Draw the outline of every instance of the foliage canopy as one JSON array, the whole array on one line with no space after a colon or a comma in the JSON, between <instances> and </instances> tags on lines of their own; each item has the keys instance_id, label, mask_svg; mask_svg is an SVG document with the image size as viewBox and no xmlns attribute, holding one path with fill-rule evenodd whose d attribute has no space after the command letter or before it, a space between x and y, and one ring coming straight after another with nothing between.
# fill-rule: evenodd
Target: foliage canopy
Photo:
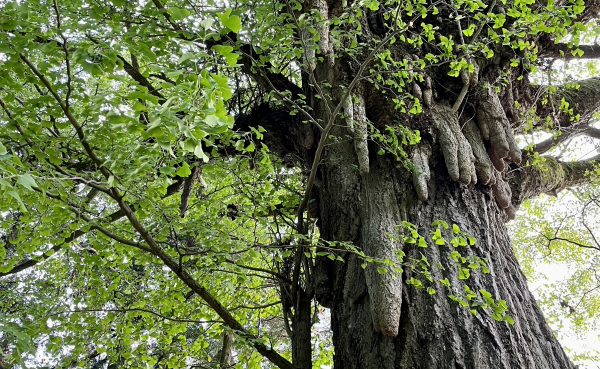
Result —
<instances>
[{"instance_id":1,"label":"foliage canopy","mask_svg":"<svg viewBox=\"0 0 600 369\"><path fill-rule=\"evenodd\" d=\"M353 94L359 83L369 83L394 104L400 116L418 118L435 100L451 100L459 107L466 95L460 90L466 74L478 76L480 65L496 64L501 73L490 87L499 91L514 83L524 96L511 98L522 124L514 130L523 140L533 138L522 154L534 173L549 173L557 182L548 187L544 175L537 188L520 192L520 201L547 192L592 182L595 158L556 177L555 147L578 135L600 138L596 123L600 82L594 78L579 82L570 77L557 83L553 61L587 60L586 77L595 76L598 46L589 44L600 33L597 2L512 0L390 1L335 1L335 16L324 15L316 1L203 1L50 0L46 1L0 1L0 199L0 368L15 364L54 367L224 367L232 363L223 357L235 333L235 367L260 368L268 361L279 367L290 368L291 352L288 296L303 284L308 286L314 258L326 257L343 262L345 253L358 253L384 273L399 265L369 256L352 245L321 240L311 193L323 147L346 138L327 133L348 115L344 103L360 99ZM514 232L526 271L546 246L577 265L577 274L554 292L541 293L555 320L560 308L573 309L575 325L584 326L598 314L600 297L580 291L599 288L597 257L600 246L589 223L542 218L534 203L527 222ZM365 125L364 139L414 173L420 170L409 154L429 129L392 122L384 126ZM356 76L345 85L330 86L313 73L316 64L343 60ZM331 365L333 348L330 337L313 327L313 365ZM303 143L286 136L296 120L322 135L305 134ZM596 186L590 185L576 193L586 207L598 206ZM432 97L431 78L450 82L445 93ZM426 50L408 58L390 46L401 44L408 50ZM310 99L324 101L330 115L321 116ZM544 142L533 131L551 131L554 136ZM323 318L322 308L312 305L312 320ZM547 245L529 236L536 226ZM307 159L297 147L315 148ZM556 222L567 228L564 234L555 232ZM432 245L444 238L434 233ZM579 251L582 244L594 254Z\"/></svg>"}]
</instances>

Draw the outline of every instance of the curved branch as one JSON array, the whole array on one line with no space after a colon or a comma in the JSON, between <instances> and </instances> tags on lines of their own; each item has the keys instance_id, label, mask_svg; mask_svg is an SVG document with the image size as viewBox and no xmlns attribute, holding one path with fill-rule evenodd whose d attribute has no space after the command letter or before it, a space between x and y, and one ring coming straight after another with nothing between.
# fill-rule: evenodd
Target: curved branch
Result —
<instances>
[{"instance_id":1,"label":"curved branch","mask_svg":"<svg viewBox=\"0 0 600 369\"><path fill-rule=\"evenodd\" d=\"M49 314L43 317L49 317L64 314L66 314L92 312L143 312L151 314L163 319L166 320L177 322L195 323L199 324L208 323L224 323L219 320L197 320L181 318L177 318L169 317L148 309L140 308L124 308L122 309L89 309L67 310L62 311Z\"/></svg>"},{"instance_id":2,"label":"curved branch","mask_svg":"<svg viewBox=\"0 0 600 369\"><path fill-rule=\"evenodd\" d=\"M190 274L184 269L180 265L177 261L164 251L150 234L146 228L141 224L131 209L118 194L115 188L111 188L115 192L114 197L125 214L131 224L141 237L148 245L150 253L161 259L166 266L183 282L193 291L197 294L224 320L226 324L238 334L251 339L252 345L257 351L279 368L288 369L293 369L293 365L276 351L256 339L231 313L228 309L224 306L203 286Z\"/></svg>"},{"instance_id":3,"label":"curved branch","mask_svg":"<svg viewBox=\"0 0 600 369\"><path fill-rule=\"evenodd\" d=\"M588 45L570 46L565 43L559 43L557 44L553 44L549 46L544 48L543 52L540 52L539 57L544 58L552 58L568 60L577 59L595 59L600 58L600 45ZM582 55L576 54L575 56L574 51L578 49L584 52Z\"/></svg>"},{"instance_id":4,"label":"curved branch","mask_svg":"<svg viewBox=\"0 0 600 369\"><path fill-rule=\"evenodd\" d=\"M600 129L598 129L586 124L586 125L570 127L561 130L561 134L558 136L550 138L541 142L537 144L533 147L533 151L542 154L546 152L558 144L566 141L570 139L578 136L583 135L593 138L600 139Z\"/></svg>"},{"instance_id":5,"label":"curved branch","mask_svg":"<svg viewBox=\"0 0 600 369\"><path fill-rule=\"evenodd\" d=\"M509 182L512 193L512 203L517 206L527 199L530 199L544 193L555 195L562 190L568 188L589 183L595 178L591 173L600 162L600 154L592 158L584 160L572 162L562 162L552 157L544 157L544 162L534 165L519 168L515 170L514 175Z\"/></svg>"},{"instance_id":6,"label":"curved branch","mask_svg":"<svg viewBox=\"0 0 600 369\"><path fill-rule=\"evenodd\" d=\"M37 259L27 259L20 262L10 270L6 272L0 272L0 278L10 275L18 273L34 266L41 262L46 260L59 251L61 251L64 246L72 242L91 231L98 229L94 226L91 226L88 231L78 230L73 232L61 243L54 246L43 254ZM114 222L126 216L124 210L119 210L103 218L105 222L110 223ZM163 199L173 195L181 190L181 183L177 182L172 184L167 188L167 192L163 198ZM132 210L135 211L135 207L131 206Z\"/></svg>"},{"instance_id":7,"label":"curved branch","mask_svg":"<svg viewBox=\"0 0 600 369\"><path fill-rule=\"evenodd\" d=\"M568 127L588 123L596 111L600 110L600 99L597 98L600 94L600 78L594 77L589 79L570 82L560 86L530 86L530 97L537 97L530 102L535 106L537 115L542 118L550 117L559 127Z\"/></svg>"}]
</instances>

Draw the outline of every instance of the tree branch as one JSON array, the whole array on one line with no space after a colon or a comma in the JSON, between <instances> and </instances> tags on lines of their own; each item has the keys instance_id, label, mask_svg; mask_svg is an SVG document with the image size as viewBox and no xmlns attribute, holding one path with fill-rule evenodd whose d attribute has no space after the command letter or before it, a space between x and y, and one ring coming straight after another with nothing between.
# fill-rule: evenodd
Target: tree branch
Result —
<instances>
[{"instance_id":1,"label":"tree branch","mask_svg":"<svg viewBox=\"0 0 600 369\"><path fill-rule=\"evenodd\" d=\"M600 45L588 45L570 46L565 43L560 43L556 44L552 44L546 47L540 52L539 57L544 58L552 58L568 60L584 58L588 58L593 59L600 58ZM578 49L583 50L583 55L574 55L573 52Z\"/></svg>"},{"instance_id":2,"label":"tree branch","mask_svg":"<svg viewBox=\"0 0 600 369\"><path fill-rule=\"evenodd\" d=\"M58 315L63 314L75 313L96 312L130 312L128 311L137 312L144 312L152 314L158 317L163 319L177 322L196 323L200 324L207 323L222 323L222 321L214 320L196 320L181 318L174 318L165 316L161 314L148 309L140 308L125 308L121 309L90 309L68 310L62 311L49 314L43 317L49 317Z\"/></svg>"},{"instance_id":3,"label":"tree branch","mask_svg":"<svg viewBox=\"0 0 600 369\"><path fill-rule=\"evenodd\" d=\"M41 262L46 260L59 251L66 245L72 242L91 231L96 229L96 227L92 225L88 231L78 230L71 233L65 240L65 241L52 247L52 248L41 255L41 259L30 259L24 260L19 263L10 270L6 272L0 272L0 278L10 275L18 273L34 266ZM122 210L118 210L104 218L104 222L112 223L124 217L126 213ZM167 192L163 199L173 195L181 190L181 183L174 183L167 188ZM135 207L131 206L132 210L135 211Z\"/></svg>"},{"instance_id":4,"label":"tree branch","mask_svg":"<svg viewBox=\"0 0 600 369\"><path fill-rule=\"evenodd\" d=\"M256 337L248 332L233 316L205 287L201 285L184 269L180 268L179 263L164 251L140 222L130 208L117 193L116 189L112 188L114 192L114 198L118 202L119 206L124 212L130 223L148 245L151 253L161 259L165 265L175 273L188 287L202 298L225 322L229 327L243 336L255 339ZM264 344L256 340L252 340L252 346L261 354L274 364L280 368L287 369L293 369L293 364L283 357L278 353Z\"/></svg>"},{"instance_id":5,"label":"tree branch","mask_svg":"<svg viewBox=\"0 0 600 369\"><path fill-rule=\"evenodd\" d=\"M555 122L558 127L568 127L583 124L588 124L596 111L600 110L600 99L597 98L600 94L600 78L594 78L566 83L561 86L530 86L529 97L536 97L531 102L536 108L536 114L542 118L550 117Z\"/></svg>"},{"instance_id":6,"label":"tree branch","mask_svg":"<svg viewBox=\"0 0 600 369\"><path fill-rule=\"evenodd\" d=\"M592 158L584 160L572 162L562 162L552 157L544 157L544 162L539 164L522 167L515 170L514 175L509 182L512 193L512 203L517 206L527 199L533 198L543 193L549 193L554 195L564 189L589 183L594 179L593 170L600 162L600 154Z\"/></svg>"},{"instance_id":7,"label":"tree branch","mask_svg":"<svg viewBox=\"0 0 600 369\"><path fill-rule=\"evenodd\" d=\"M567 140L578 136L583 135L593 138L600 139L600 129L595 128L587 124L585 125L579 125L572 127L568 127L561 130L561 134L555 137L550 138L541 142L537 144L533 147L533 151L542 154L546 152L558 144L567 141Z\"/></svg>"},{"instance_id":8,"label":"tree branch","mask_svg":"<svg viewBox=\"0 0 600 369\"><path fill-rule=\"evenodd\" d=\"M97 156L86 138L82 127L75 117L73 115L69 107L65 105L62 99L54 89L47 79L37 68L23 53L19 53L19 57L23 60L34 74L45 86L54 98L75 130L80 141L90 159L96 164L100 171L107 180L111 175L110 171L105 167L101 158Z\"/></svg>"}]
</instances>

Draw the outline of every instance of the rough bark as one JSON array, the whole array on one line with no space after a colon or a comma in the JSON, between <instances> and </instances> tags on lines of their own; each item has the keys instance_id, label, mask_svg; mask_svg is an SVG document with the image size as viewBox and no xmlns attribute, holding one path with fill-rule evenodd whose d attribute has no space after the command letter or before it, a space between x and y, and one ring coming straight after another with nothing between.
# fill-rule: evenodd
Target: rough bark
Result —
<instances>
[{"instance_id":1,"label":"rough bark","mask_svg":"<svg viewBox=\"0 0 600 369\"><path fill-rule=\"evenodd\" d=\"M562 162L552 157L544 157L542 162L535 165L525 166L517 169L510 180L512 192L512 203L516 205L521 204L524 200L536 197L544 193L555 195L564 189L587 183L594 177L593 171L600 161L600 157L596 156L586 160L571 162Z\"/></svg>"},{"instance_id":2,"label":"rough bark","mask_svg":"<svg viewBox=\"0 0 600 369\"><path fill-rule=\"evenodd\" d=\"M600 108L600 103L597 97L600 92L600 78L595 77L584 80L570 82L562 86L531 86L529 94L536 107L536 113L541 117L552 117L552 121L558 127L568 127L580 124L587 124L594 117L594 113ZM546 123L542 118L540 124Z\"/></svg>"},{"instance_id":3,"label":"rough bark","mask_svg":"<svg viewBox=\"0 0 600 369\"><path fill-rule=\"evenodd\" d=\"M475 272L465 281L459 280L455 261L447 256L455 248L449 244L424 248L399 244L409 256L419 259L423 253L432 264L439 262L447 270L433 268L436 293L430 296L425 290L403 285L402 296L391 310L400 309L397 337L389 337L377 331L375 312L371 307L374 298L369 286L368 270L363 270L360 259L354 255L346 255L344 263L332 263L332 327L334 336L335 368L572 368L571 364L550 330L526 285L526 280L514 256L503 220L503 212L490 194L482 192L474 186L466 186L450 180L443 164L432 167L428 201L421 201L411 186L412 178L404 169L389 170L394 165L382 156L371 159L371 171L364 180L356 173L348 173L339 165L327 165L323 170L323 182L321 212L322 220L321 233L327 239L353 242L366 250L373 250L364 224L392 224L398 222L397 216L418 226L419 233L427 237L434 228L430 225L438 218L453 223L477 239L476 246L457 249L465 256L472 254L488 259L491 272L487 274ZM447 277L457 291L464 291L463 282L475 291L484 288L498 298L505 299L516 324L495 321L488 312L478 309L477 315L446 297L450 292L437 281ZM381 194L380 201L389 203L387 211L376 209L365 220L369 193ZM343 160L352 148L340 143L327 151L329 155ZM398 281L420 276L406 267L404 273L396 277ZM430 161L441 163L442 159L439 154Z\"/></svg>"},{"instance_id":4,"label":"rough bark","mask_svg":"<svg viewBox=\"0 0 600 369\"><path fill-rule=\"evenodd\" d=\"M560 135L552 137L534 145L533 151L538 153L543 154L557 145L575 137L583 135L592 138L596 139L600 139L600 129L595 128L589 125L583 125L562 129Z\"/></svg>"},{"instance_id":5,"label":"rough bark","mask_svg":"<svg viewBox=\"0 0 600 369\"><path fill-rule=\"evenodd\" d=\"M311 336L312 320L311 307L312 297L303 292L301 289L297 295L297 300L292 319L292 361L295 368L312 368L312 353Z\"/></svg>"},{"instance_id":6,"label":"rough bark","mask_svg":"<svg viewBox=\"0 0 600 369\"><path fill-rule=\"evenodd\" d=\"M219 360L219 365L221 369L227 368L231 366L233 358L233 346L235 339L235 334L228 331L224 331L222 337L223 335L223 342Z\"/></svg>"}]
</instances>

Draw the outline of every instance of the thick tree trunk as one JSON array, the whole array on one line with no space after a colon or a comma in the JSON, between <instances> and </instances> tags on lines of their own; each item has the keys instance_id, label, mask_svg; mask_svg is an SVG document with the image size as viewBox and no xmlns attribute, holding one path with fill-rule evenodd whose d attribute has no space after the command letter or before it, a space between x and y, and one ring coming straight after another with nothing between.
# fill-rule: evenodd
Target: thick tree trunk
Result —
<instances>
[{"instance_id":1,"label":"thick tree trunk","mask_svg":"<svg viewBox=\"0 0 600 369\"><path fill-rule=\"evenodd\" d=\"M321 234L325 239L352 242L373 256L382 257L382 248L400 248L406 253L405 262L412 258L421 259L421 254L426 256L431 266L437 292L431 296L426 290L406 285L405 281L413 277L426 281L407 267L396 282L380 282L384 287L401 289L401 298L382 300L380 292L370 279L373 267L361 268L362 261L355 255L345 254L345 263L320 260L318 267L319 272L318 299L331 307L336 368L572 368L572 364L555 338L530 292L513 252L504 223L504 215L494 199L481 185L463 185L449 179L442 155L433 156L431 179L428 183L429 198L426 202L418 199L408 172L384 156L370 156L370 173L362 177L349 162L355 155L352 145L342 142L328 148L322 169L323 183L321 189ZM456 295L464 294L464 283L473 290L486 289L497 299L505 299L514 325L494 320L488 311L478 309L475 316L465 307L447 297L451 292L438 281L442 278L449 278ZM450 242L438 247L431 242L432 222L437 219L456 224L477 240L475 246L454 248ZM489 260L490 274L475 270L467 280L459 280L456 262L447 255L455 249L465 256L473 254ZM420 234L426 237L429 247L421 248L390 239L384 231L394 232L393 226L403 220L416 224ZM376 324L388 324L385 319L399 318L397 335ZM445 272L435 266L435 262L444 266ZM383 311L386 303L393 313ZM375 233L380 234L379 239L372 239Z\"/></svg>"},{"instance_id":2,"label":"thick tree trunk","mask_svg":"<svg viewBox=\"0 0 600 369\"><path fill-rule=\"evenodd\" d=\"M420 99L424 114L403 113L413 103L401 93L392 98L382 81L369 81L366 68L377 64L370 55L337 53L326 22L318 22L318 50L305 50L302 84L312 124L274 124L267 114L262 115L284 134L273 135L277 154L299 152L307 168L312 168L308 193L314 190L320 210L318 222L321 237L335 247L347 241L369 256L393 264L403 257L404 271L394 274L392 266L365 262L356 253L340 251L344 263L319 256L309 282L319 303L331 308L335 363L337 369L356 368L573 368L527 288L526 280L515 258L504 223L525 198L582 182L581 175L590 165L567 165L553 160L548 166L556 174L550 182L540 170L521 167L522 155L512 131L520 129L515 93L529 88L526 70L509 68L514 49L496 44L495 59L469 58L470 68L461 70L459 78L451 77L447 66L428 66L420 71L416 60L439 51L426 43L417 49L412 45L390 42L389 51L396 62L404 61L409 77L400 79L407 92ZM403 146L417 170L404 168L406 164L394 160L399 152L374 155L382 147L393 152L396 148L373 142L395 130L402 135L402 128L420 131L421 141L416 147ZM432 243L433 222L439 219L459 226L461 231L476 238L476 245L455 247L450 243L453 230L445 230L445 245ZM473 269L467 278L450 254L455 251L487 260L488 274ZM430 245L425 248L402 242L397 227L404 221L414 224ZM385 26L373 28L373 13L367 12L368 21L363 18L360 42L378 39L373 45L384 45ZM307 329L293 339L293 361L296 368L309 367L305 348ZM305 9L317 10L326 21L342 11L335 1L306 1ZM597 100L576 98L572 88L563 90L575 105L575 113L582 116L597 110ZM495 300L506 300L508 321L497 321L503 314L477 305L489 291ZM447 9L433 23L448 35L460 33ZM432 282L425 278L418 260L427 260ZM598 88L595 80L587 80L583 90L587 95ZM511 83L505 86L496 83L508 70ZM428 288L417 288L406 283L416 277ZM299 314L294 324L302 326L307 319ZM317 189L310 187L318 165ZM531 107L526 98L518 105L525 109ZM402 109L396 106L400 98L405 100ZM390 142L402 142L402 137L394 137ZM439 281L448 279L449 288ZM291 88L292 96L300 94Z\"/></svg>"}]
</instances>

